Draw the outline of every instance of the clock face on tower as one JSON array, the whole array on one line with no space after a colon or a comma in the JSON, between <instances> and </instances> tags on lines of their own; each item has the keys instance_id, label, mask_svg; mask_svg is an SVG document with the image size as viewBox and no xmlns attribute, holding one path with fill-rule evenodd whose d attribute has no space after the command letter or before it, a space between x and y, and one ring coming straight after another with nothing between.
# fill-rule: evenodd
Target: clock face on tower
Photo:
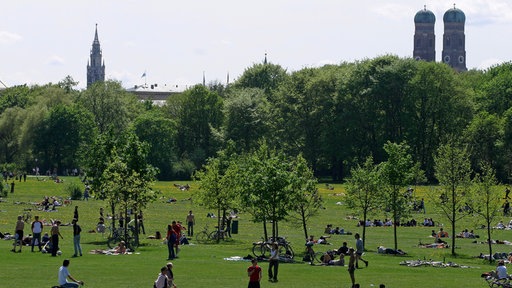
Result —
<instances>
[{"instance_id":1,"label":"clock face on tower","mask_svg":"<svg viewBox=\"0 0 512 288\"><path fill-rule=\"evenodd\" d=\"M458 57L458 62L460 63L464 63L464 59L465 61L464 56L463 57L462 55Z\"/></svg>"}]
</instances>

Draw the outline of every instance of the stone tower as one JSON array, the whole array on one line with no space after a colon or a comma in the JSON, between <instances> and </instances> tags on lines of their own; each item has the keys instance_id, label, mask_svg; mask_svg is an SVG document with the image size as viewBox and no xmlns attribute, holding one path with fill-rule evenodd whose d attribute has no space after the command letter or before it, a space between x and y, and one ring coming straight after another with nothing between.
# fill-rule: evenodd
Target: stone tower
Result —
<instances>
[{"instance_id":1,"label":"stone tower","mask_svg":"<svg viewBox=\"0 0 512 288\"><path fill-rule=\"evenodd\" d=\"M87 65L87 87L90 87L94 83L99 81L104 82L105 80L105 68L104 61L102 64L102 53L99 42L97 28L97 23L96 25L95 35L90 54L90 59Z\"/></svg>"},{"instance_id":2,"label":"stone tower","mask_svg":"<svg viewBox=\"0 0 512 288\"><path fill-rule=\"evenodd\" d=\"M446 11L443 18L444 24L443 46L442 57L442 61L450 66L457 71L467 71L466 64L465 37L464 31L465 19L465 14L454 6L455 7Z\"/></svg>"},{"instance_id":3,"label":"stone tower","mask_svg":"<svg viewBox=\"0 0 512 288\"><path fill-rule=\"evenodd\" d=\"M431 62L435 61L436 54L435 49L435 33L434 29L436 18L433 12L427 10L425 5L424 9L417 12L414 18L415 25L414 44L414 48L413 55L414 59L419 60L423 60Z\"/></svg>"}]
</instances>

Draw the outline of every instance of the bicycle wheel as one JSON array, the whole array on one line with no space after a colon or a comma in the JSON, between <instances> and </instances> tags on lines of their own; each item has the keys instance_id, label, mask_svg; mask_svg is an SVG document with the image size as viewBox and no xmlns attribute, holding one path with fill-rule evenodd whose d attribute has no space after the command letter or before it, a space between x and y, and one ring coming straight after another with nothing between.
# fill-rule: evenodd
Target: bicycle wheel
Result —
<instances>
[{"instance_id":1,"label":"bicycle wheel","mask_svg":"<svg viewBox=\"0 0 512 288\"><path fill-rule=\"evenodd\" d=\"M118 233L115 233L108 237L107 242L108 247L111 249L115 248L120 241L120 239L119 235L116 234Z\"/></svg>"},{"instance_id":2,"label":"bicycle wheel","mask_svg":"<svg viewBox=\"0 0 512 288\"><path fill-rule=\"evenodd\" d=\"M125 241L129 248L133 251L139 246L138 240L136 236L132 234L133 235L128 235L128 239Z\"/></svg>"},{"instance_id":3,"label":"bicycle wheel","mask_svg":"<svg viewBox=\"0 0 512 288\"><path fill-rule=\"evenodd\" d=\"M264 245L260 243L253 243L253 246L252 251L254 256L257 257L263 257L264 253Z\"/></svg>"},{"instance_id":4,"label":"bicycle wheel","mask_svg":"<svg viewBox=\"0 0 512 288\"><path fill-rule=\"evenodd\" d=\"M206 243L208 240L208 236L207 232L203 231L199 232L196 236L196 241L199 243Z\"/></svg>"},{"instance_id":5,"label":"bicycle wheel","mask_svg":"<svg viewBox=\"0 0 512 288\"><path fill-rule=\"evenodd\" d=\"M214 241L218 241L219 240L224 239L224 236L222 231L216 231L218 230L211 232L209 235L209 239Z\"/></svg>"},{"instance_id":6,"label":"bicycle wheel","mask_svg":"<svg viewBox=\"0 0 512 288\"><path fill-rule=\"evenodd\" d=\"M322 252L315 252L313 255L312 263L316 263L315 264L323 262L321 261L321 257L322 257L324 253Z\"/></svg>"},{"instance_id":7,"label":"bicycle wheel","mask_svg":"<svg viewBox=\"0 0 512 288\"><path fill-rule=\"evenodd\" d=\"M286 244L288 245L280 246L279 247L279 253L280 257L291 259L295 258L294 257L294 252L291 246L292 245Z\"/></svg>"}]
</instances>

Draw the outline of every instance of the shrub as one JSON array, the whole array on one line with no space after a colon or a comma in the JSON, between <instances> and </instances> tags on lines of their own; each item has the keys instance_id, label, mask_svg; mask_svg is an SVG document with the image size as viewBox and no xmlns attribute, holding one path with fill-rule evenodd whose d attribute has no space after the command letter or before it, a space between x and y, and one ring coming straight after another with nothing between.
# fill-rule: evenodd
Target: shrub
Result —
<instances>
[{"instance_id":1,"label":"shrub","mask_svg":"<svg viewBox=\"0 0 512 288\"><path fill-rule=\"evenodd\" d=\"M80 184L74 182L70 182L66 187L65 189L68 194L72 200L78 200L82 199L83 195L82 188Z\"/></svg>"}]
</instances>

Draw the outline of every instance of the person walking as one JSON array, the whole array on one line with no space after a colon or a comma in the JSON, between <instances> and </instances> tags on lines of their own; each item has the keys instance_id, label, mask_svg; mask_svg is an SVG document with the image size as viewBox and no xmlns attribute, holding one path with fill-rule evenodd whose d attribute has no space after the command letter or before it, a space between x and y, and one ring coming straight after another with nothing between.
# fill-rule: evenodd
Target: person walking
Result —
<instances>
[{"instance_id":1,"label":"person walking","mask_svg":"<svg viewBox=\"0 0 512 288\"><path fill-rule=\"evenodd\" d=\"M362 259L362 255L364 252L364 245L363 241L360 237L359 233L357 233L355 234L356 244L356 268L359 268L358 263L359 260L363 261L365 264L367 268L368 266L368 261Z\"/></svg>"},{"instance_id":2,"label":"person walking","mask_svg":"<svg viewBox=\"0 0 512 288\"><path fill-rule=\"evenodd\" d=\"M356 270L355 264L357 257L353 248L351 246L348 251L349 258L348 267L348 272L350 276L352 285L352 287L355 287L355 268Z\"/></svg>"},{"instance_id":3,"label":"person walking","mask_svg":"<svg viewBox=\"0 0 512 288\"><path fill-rule=\"evenodd\" d=\"M72 288L79 287L79 285L84 285L84 282L76 279L69 273L68 267L70 263L70 260L66 259L63 261L63 265L59 268L58 276L58 280L60 287L67 288ZM69 279L74 282L68 282L67 278L68 279Z\"/></svg>"},{"instance_id":4,"label":"person walking","mask_svg":"<svg viewBox=\"0 0 512 288\"><path fill-rule=\"evenodd\" d=\"M31 227L33 238L32 236L31 247L31 252L34 252L34 247L36 240L39 248L40 253L42 249L41 236L41 235L43 228L43 223L39 220L39 216L37 214L35 217L35 221L32 222Z\"/></svg>"},{"instance_id":5,"label":"person walking","mask_svg":"<svg viewBox=\"0 0 512 288\"><path fill-rule=\"evenodd\" d=\"M187 226L187 234L189 237L193 236L195 221L195 217L191 210L190 209L189 213L186 218Z\"/></svg>"},{"instance_id":6,"label":"person walking","mask_svg":"<svg viewBox=\"0 0 512 288\"><path fill-rule=\"evenodd\" d=\"M174 259L176 255L175 254L174 247L176 240L176 234L172 226L173 225L168 225L166 240L167 239L168 252L168 256L167 260L172 260Z\"/></svg>"},{"instance_id":7,"label":"person walking","mask_svg":"<svg viewBox=\"0 0 512 288\"><path fill-rule=\"evenodd\" d=\"M275 242L273 242L270 251L269 266L268 271L269 281L274 282L278 282L277 275L278 277L279 257L279 253L278 244Z\"/></svg>"},{"instance_id":8,"label":"person walking","mask_svg":"<svg viewBox=\"0 0 512 288\"><path fill-rule=\"evenodd\" d=\"M80 256L82 256L82 251L80 243L80 234L82 230L79 224L77 223L78 221L77 219L73 219L72 223L73 225L73 237L74 249L74 253L73 257L77 257L79 251Z\"/></svg>"},{"instance_id":9,"label":"person walking","mask_svg":"<svg viewBox=\"0 0 512 288\"><path fill-rule=\"evenodd\" d=\"M16 246L19 245L19 251L17 252L21 253L22 248L23 244L23 240L24 232L23 233L24 227L24 222L21 215L20 214L17 218L17 220L15 228L15 237L14 246L12 250L10 251L15 252L16 252Z\"/></svg>"},{"instance_id":10,"label":"person walking","mask_svg":"<svg viewBox=\"0 0 512 288\"><path fill-rule=\"evenodd\" d=\"M252 265L248 267L247 272L248 273L249 281L248 288L260 288L260 283L262 276L262 272L261 268L257 264L257 260L258 259L254 258L251 260L252 264Z\"/></svg>"}]
</instances>

